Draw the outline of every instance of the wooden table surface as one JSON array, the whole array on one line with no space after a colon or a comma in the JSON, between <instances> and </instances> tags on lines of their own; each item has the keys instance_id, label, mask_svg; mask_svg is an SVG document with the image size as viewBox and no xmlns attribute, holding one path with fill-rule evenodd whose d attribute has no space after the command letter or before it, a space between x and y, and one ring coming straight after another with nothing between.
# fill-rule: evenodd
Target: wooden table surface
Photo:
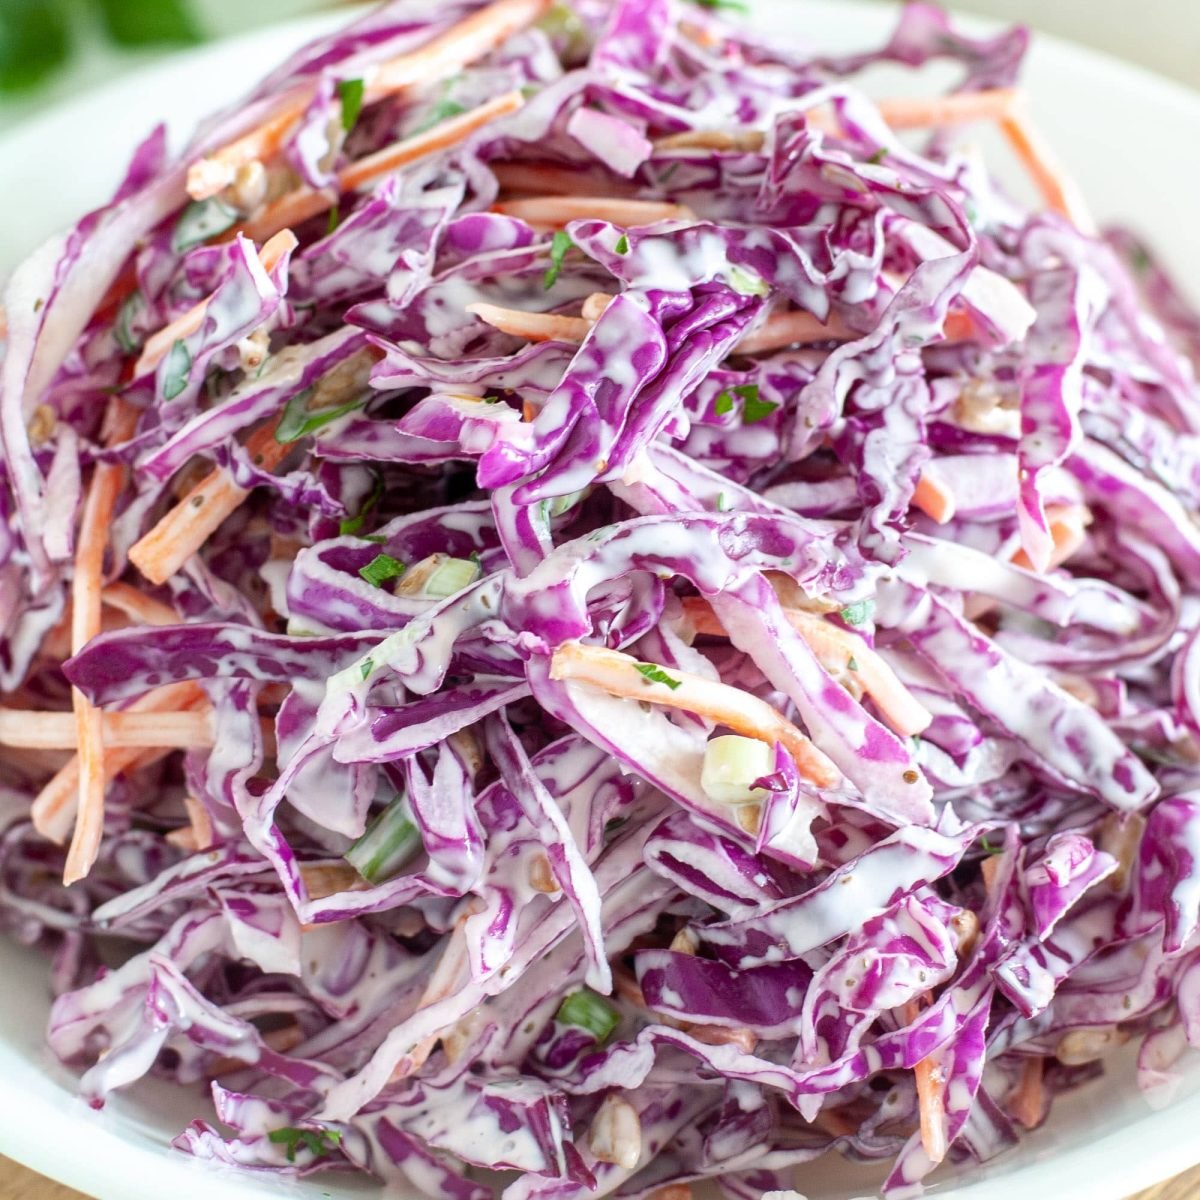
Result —
<instances>
[{"instance_id":1,"label":"wooden table surface","mask_svg":"<svg viewBox=\"0 0 1200 1200\"><path fill-rule=\"evenodd\" d=\"M78 1192L47 1180L0 1156L0 1200L86 1200ZM1129 1200L1196 1200L1200 1195L1200 1166L1174 1179L1147 1190Z\"/></svg>"}]
</instances>

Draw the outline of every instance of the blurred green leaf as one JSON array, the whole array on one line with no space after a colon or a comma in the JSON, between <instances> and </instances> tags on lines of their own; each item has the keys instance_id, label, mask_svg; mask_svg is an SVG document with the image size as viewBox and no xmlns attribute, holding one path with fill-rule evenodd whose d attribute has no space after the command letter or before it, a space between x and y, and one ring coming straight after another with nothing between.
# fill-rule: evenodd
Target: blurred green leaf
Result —
<instances>
[{"instance_id":1,"label":"blurred green leaf","mask_svg":"<svg viewBox=\"0 0 1200 1200\"><path fill-rule=\"evenodd\" d=\"M128 46L135 46L165 43L188 43L198 41L201 35L185 0L93 0L111 38L117 43Z\"/></svg>"},{"instance_id":2,"label":"blurred green leaf","mask_svg":"<svg viewBox=\"0 0 1200 1200\"><path fill-rule=\"evenodd\" d=\"M58 0L1 0L0 5L0 92L14 92L29 89L40 83L66 59L70 42L68 22Z\"/></svg>"}]
</instances>

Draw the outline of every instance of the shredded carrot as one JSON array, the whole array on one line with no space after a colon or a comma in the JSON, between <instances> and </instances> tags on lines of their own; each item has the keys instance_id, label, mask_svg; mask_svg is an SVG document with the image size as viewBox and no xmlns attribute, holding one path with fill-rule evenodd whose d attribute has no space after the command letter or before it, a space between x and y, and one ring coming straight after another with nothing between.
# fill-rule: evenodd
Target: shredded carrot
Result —
<instances>
[{"instance_id":1,"label":"shredded carrot","mask_svg":"<svg viewBox=\"0 0 1200 1200\"><path fill-rule=\"evenodd\" d=\"M83 505L75 556L72 589L71 651L76 654L101 630L101 591L104 561L109 533L118 500L126 481L126 469L121 463L97 463ZM103 726L100 711L75 687L72 691L79 764L79 802L75 828L64 871L64 882L68 885L87 875L97 855L103 828L105 783ZM109 406L105 439L109 447L130 440L136 428L141 411L116 396Z\"/></svg>"},{"instance_id":2,"label":"shredded carrot","mask_svg":"<svg viewBox=\"0 0 1200 1200\"><path fill-rule=\"evenodd\" d=\"M1017 107L1000 121L1000 128L1032 178L1050 209L1063 215L1084 233L1095 234L1096 226L1075 183L1056 162L1053 153L1025 113Z\"/></svg>"},{"instance_id":3,"label":"shredded carrot","mask_svg":"<svg viewBox=\"0 0 1200 1200\"><path fill-rule=\"evenodd\" d=\"M149 581L160 585L176 573L182 566L241 504L250 492L235 483L228 470L222 467L213 470L129 550L129 559ZM274 437L277 420L256 430L247 440L245 448L255 462L268 470L275 470L291 448Z\"/></svg>"},{"instance_id":4,"label":"shredded carrot","mask_svg":"<svg viewBox=\"0 0 1200 1200\"><path fill-rule=\"evenodd\" d=\"M551 664L551 678L589 684L613 695L680 709L702 715L745 736L754 737L772 746L778 741L791 754L800 773L818 787L832 787L841 779L840 772L806 735L769 704L746 691L673 668L667 672L674 686L655 681L638 669L642 664L627 654L577 642L568 642L555 651Z\"/></svg>"},{"instance_id":5,"label":"shredded carrot","mask_svg":"<svg viewBox=\"0 0 1200 1200\"><path fill-rule=\"evenodd\" d=\"M945 1080L939 1054L935 1052L916 1064L914 1072L920 1115L920 1128L923 1147L928 1158L935 1164L942 1162L948 1150L948 1132L945 1105ZM922 1004L914 1000L906 1003L903 1008L904 1020L908 1023L914 1022L920 1014Z\"/></svg>"},{"instance_id":6,"label":"shredded carrot","mask_svg":"<svg viewBox=\"0 0 1200 1200\"><path fill-rule=\"evenodd\" d=\"M753 1054L758 1042L757 1035L747 1028L730 1028L718 1026L694 1025L684 1031L695 1040L707 1045L733 1045L746 1054Z\"/></svg>"},{"instance_id":7,"label":"shredded carrot","mask_svg":"<svg viewBox=\"0 0 1200 1200\"><path fill-rule=\"evenodd\" d=\"M581 314L584 320L594 323L603 313L614 297L609 293L597 292L588 296L582 305Z\"/></svg>"},{"instance_id":8,"label":"shredded carrot","mask_svg":"<svg viewBox=\"0 0 1200 1200\"><path fill-rule=\"evenodd\" d=\"M880 114L891 128L898 130L945 126L983 120L1003 120L1013 109L1019 94L1013 89L999 88L930 97L892 97L876 101ZM691 130L667 136L654 142L657 150L686 149L756 152L762 149L767 136L762 130ZM806 118L813 127L831 132L838 128L837 118L823 109L815 108L806 111Z\"/></svg>"},{"instance_id":9,"label":"shredded carrot","mask_svg":"<svg viewBox=\"0 0 1200 1200\"><path fill-rule=\"evenodd\" d=\"M117 748L205 748L213 746L213 737L210 712L203 710L178 712L101 712L102 746ZM0 708L0 744L22 748L75 750L78 744L76 719L73 713Z\"/></svg>"},{"instance_id":10,"label":"shredded carrot","mask_svg":"<svg viewBox=\"0 0 1200 1200\"><path fill-rule=\"evenodd\" d=\"M149 337L133 370L134 378L140 377L154 370L166 355L177 340L185 339L201 328L211 300L211 296L199 302L186 313ZM299 244L291 229L281 228L263 246L258 255L263 268L268 273L273 270L284 256Z\"/></svg>"},{"instance_id":11,"label":"shredded carrot","mask_svg":"<svg viewBox=\"0 0 1200 1200\"><path fill-rule=\"evenodd\" d=\"M197 800L190 795L184 797L184 804L189 820L188 825L172 831L166 835L167 840L179 848L192 853L201 852L208 849L213 845L215 838L214 828L208 810Z\"/></svg>"},{"instance_id":12,"label":"shredded carrot","mask_svg":"<svg viewBox=\"0 0 1200 1200\"><path fill-rule=\"evenodd\" d=\"M505 333L532 341L546 341L555 340L573 343L583 343L593 323L583 318L547 313L536 313L504 308L481 302L468 304L466 311L473 313L486 323Z\"/></svg>"},{"instance_id":13,"label":"shredded carrot","mask_svg":"<svg viewBox=\"0 0 1200 1200\"><path fill-rule=\"evenodd\" d=\"M170 605L146 596L137 589L126 583L116 582L105 587L102 592L102 603L145 625L156 626L165 626L179 623L180 618L175 609Z\"/></svg>"},{"instance_id":14,"label":"shredded carrot","mask_svg":"<svg viewBox=\"0 0 1200 1200\"><path fill-rule=\"evenodd\" d=\"M922 472L912 498L912 504L923 512L938 524L945 524L953 518L956 505L953 493L938 479L934 468L927 466Z\"/></svg>"},{"instance_id":15,"label":"shredded carrot","mask_svg":"<svg viewBox=\"0 0 1200 1200\"><path fill-rule=\"evenodd\" d=\"M563 196L559 195L514 199L493 204L492 211L521 219L541 230L561 229L571 221L579 219L601 219L623 227L646 226L659 221L682 220L696 220L696 214L688 206L660 201L642 200L605 196Z\"/></svg>"},{"instance_id":16,"label":"shredded carrot","mask_svg":"<svg viewBox=\"0 0 1200 1200\"><path fill-rule=\"evenodd\" d=\"M340 190L352 191L411 162L456 145L485 125L519 110L525 104L521 91L510 91L464 113L448 118L427 130L352 162L338 174Z\"/></svg>"},{"instance_id":17,"label":"shredded carrot","mask_svg":"<svg viewBox=\"0 0 1200 1200\"><path fill-rule=\"evenodd\" d=\"M289 132L311 102L314 90L310 87L290 92L275 111L259 125L218 151L199 160L188 167L187 190L193 200L202 200L212 197L234 182L238 167L248 163L270 159L280 151Z\"/></svg>"},{"instance_id":18,"label":"shredded carrot","mask_svg":"<svg viewBox=\"0 0 1200 1200\"><path fill-rule=\"evenodd\" d=\"M317 189L302 187L287 193L268 205L258 214L224 236L229 239L238 231L259 241L286 226L295 226L332 208L337 202L339 192L350 192L407 164L457 144L485 125L520 108L524 102L523 95L515 90L494 99L470 111L448 119L423 132L402 140L351 163L339 172L335 187Z\"/></svg>"},{"instance_id":19,"label":"shredded carrot","mask_svg":"<svg viewBox=\"0 0 1200 1200\"><path fill-rule=\"evenodd\" d=\"M1047 570L1052 570L1064 564L1078 551L1086 540L1086 530L1092 519L1090 509L1081 503L1061 506L1048 506L1046 516L1052 544ZM1023 547L1013 554L1010 561L1014 564L1030 570L1035 569Z\"/></svg>"},{"instance_id":20,"label":"shredded carrot","mask_svg":"<svg viewBox=\"0 0 1200 1200\"><path fill-rule=\"evenodd\" d=\"M592 193L601 188L606 196L632 196L635 189L629 182L613 177L604 177L583 167L570 167L520 162L494 162L488 164L502 189L507 192L533 196L546 195L565 196L582 194L590 189Z\"/></svg>"},{"instance_id":21,"label":"shredded carrot","mask_svg":"<svg viewBox=\"0 0 1200 1200\"><path fill-rule=\"evenodd\" d=\"M1043 1058L1039 1056L1026 1058L1022 1071L1021 1077L1006 1103L1007 1110L1014 1120L1027 1129L1034 1129L1041 1121L1045 1106L1045 1099L1043 1075Z\"/></svg>"},{"instance_id":22,"label":"shredded carrot","mask_svg":"<svg viewBox=\"0 0 1200 1200\"><path fill-rule=\"evenodd\" d=\"M870 695L891 727L902 736L914 736L926 729L933 717L900 680L886 661L858 634L834 625L819 614L784 606L784 612L789 622L806 641L822 665L839 677L844 676L850 661L855 663L854 676L862 691ZM726 636L726 631L704 597L687 597L682 602L688 623L696 633Z\"/></svg>"},{"instance_id":23,"label":"shredded carrot","mask_svg":"<svg viewBox=\"0 0 1200 1200\"><path fill-rule=\"evenodd\" d=\"M496 0L411 52L378 65L365 79L364 104L370 105L386 97L435 80L448 78L506 41L512 35L535 21L550 7L554 0ZM278 154L289 131L306 110L314 94L314 84L295 90L260 126L191 166L188 173L188 190L193 199L209 198L233 182L238 167L249 162L266 160Z\"/></svg>"},{"instance_id":24,"label":"shredded carrot","mask_svg":"<svg viewBox=\"0 0 1200 1200\"><path fill-rule=\"evenodd\" d=\"M43 836L57 843L65 841L76 815L79 797L80 759L76 754L45 784L31 806L31 820L36 830ZM170 712L187 710L207 704L207 698L197 683L185 682L160 687L133 702L125 712ZM156 761L172 752L169 747L145 751L138 749L117 749L106 755L103 762L104 778L106 783L125 771Z\"/></svg>"},{"instance_id":25,"label":"shredded carrot","mask_svg":"<svg viewBox=\"0 0 1200 1200\"><path fill-rule=\"evenodd\" d=\"M795 344L801 345L832 340L846 340L855 336L836 316L826 325L810 313L800 310L772 312L759 327L741 338L736 347L737 352L743 354L755 354Z\"/></svg>"}]
</instances>

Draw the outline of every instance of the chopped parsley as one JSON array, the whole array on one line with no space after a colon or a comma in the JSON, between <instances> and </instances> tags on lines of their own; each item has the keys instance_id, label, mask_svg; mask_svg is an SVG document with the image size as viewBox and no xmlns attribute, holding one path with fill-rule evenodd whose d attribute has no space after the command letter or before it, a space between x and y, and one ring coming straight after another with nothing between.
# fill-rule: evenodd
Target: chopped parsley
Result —
<instances>
[{"instance_id":1,"label":"chopped parsley","mask_svg":"<svg viewBox=\"0 0 1200 1200\"><path fill-rule=\"evenodd\" d=\"M614 249L615 253L623 256L629 253L630 247L628 236L623 233L615 244Z\"/></svg>"},{"instance_id":2,"label":"chopped parsley","mask_svg":"<svg viewBox=\"0 0 1200 1200\"><path fill-rule=\"evenodd\" d=\"M287 1162L294 1162L298 1148L306 1148L316 1157L322 1157L332 1152L341 1142L341 1131L328 1129L308 1130L290 1127L269 1131L268 1138L270 1142L285 1146Z\"/></svg>"},{"instance_id":3,"label":"chopped parsley","mask_svg":"<svg viewBox=\"0 0 1200 1200\"><path fill-rule=\"evenodd\" d=\"M746 0L695 0L698 6L712 10L730 10L743 13L749 13L749 6Z\"/></svg>"},{"instance_id":4,"label":"chopped parsley","mask_svg":"<svg viewBox=\"0 0 1200 1200\"><path fill-rule=\"evenodd\" d=\"M312 410L308 407L312 394L312 389L307 389L289 400L277 425L274 436L279 444L286 444L315 432L342 416L365 405L366 398L359 398L331 408Z\"/></svg>"},{"instance_id":5,"label":"chopped parsley","mask_svg":"<svg viewBox=\"0 0 1200 1200\"><path fill-rule=\"evenodd\" d=\"M853 656L849 656L847 663L847 668L851 671L857 672L859 668L856 660Z\"/></svg>"},{"instance_id":6,"label":"chopped parsley","mask_svg":"<svg viewBox=\"0 0 1200 1200\"><path fill-rule=\"evenodd\" d=\"M681 685L682 681L674 678L657 665L645 663L639 663L635 665L635 670L644 677L647 681L666 685L672 690L678 689Z\"/></svg>"},{"instance_id":7,"label":"chopped parsley","mask_svg":"<svg viewBox=\"0 0 1200 1200\"><path fill-rule=\"evenodd\" d=\"M348 133L354 128L362 109L364 97L364 82L362 78L353 78L339 81L336 88L342 109L341 118L343 129Z\"/></svg>"},{"instance_id":8,"label":"chopped parsley","mask_svg":"<svg viewBox=\"0 0 1200 1200\"><path fill-rule=\"evenodd\" d=\"M172 345L165 359L163 373L163 399L168 401L180 395L187 388L192 362L192 357L185 342L178 338Z\"/></svg>"},{"instance_id":9,"label":"chopped parsley","mask_svg":"<svg viewBox=\"0 0 1200 1200\"><path fill-rule=\"evenodd\" d=\"M719 394L714 403L714 412L718 415L726 415L734 410L734 398L732 392L727 389Z\"/></svg>"},{"instance_id":10,"label":"chopped parsley","mask_svg":"<svg viewBox=\"0 0 1200 1200\"><path fill-rule=\"evenodd\" d=\"M844 622L849 625L859 625L867 623L872 617L874 609L874 601L870 599L865 599L853 603L840 609L839 615Z\"/></svg>"},{"instance_id":11,"label":"chopped parsley","mask_svg":"<svg viewBox=\"0 0 1200 1200\"><path fill-rule=\"evenodd\" d=\"M871 165L877 165L883 162L887 156L888 152L886 148L881 147L874 152L871 156L866 159L866 162Z\"/></svg>"},{"instance_id":12,"label":"chopped parsley","mask_svg":"<svg viewBox=\"0 0 1200 1200\"><path fill-rule=\"evenodd\" d=\"M241 218L238 210L225 203L216 196L205 200L193 201L187 205L177 222L172 234L171 247L175 253L182 253L191 248L207 241L231 228Z\"/></svg>"},{"instance_id":13,"label":"chopped parsley","mask_svg":"<svg viewBox=\"0 0 1200 1200\"><path fill-rule=\"evenodd\" d=\"M1003 853L1004 848L1003 845L993 845L990 841L989 835L984 835L980 840L980 847L986 855L993 856Z\"/></svg>"},{"instance_id":14,"label":"chopped parsley","mask_svg":"<svg viewBox=\"0 0 1200 1200\"><path fill-rule=\"evenodd\" d=\"M374 670L374 663L372 659L368 658L362 662L360 669L361 680L366 681Z\"/></svg>"},{"instance_id":15,"label":"chopped parsley","mask_svg":"<svg viewBox=\"0 0 1200 1200\"><path fill-rule=\"evenodd\" d=\"M550 250L550 256L551 264L544 274L543 281L544 288L548 290L552 288L557 280L561 271L566 253L573 245L571 238L564 231L556 231L553 237Z\"/></svg>"},{"instance_id":16,"label":"chopped parsley","mask_svg":"<svg viewBox=\"0 0 1200 1200\"><path fill-rule=\"evenodd\" d=\"M337 229L341 222L340 207L337 203L334 203L329 210L326 228L326 236L330 235Z\"/></svg>"},{"instance_id":17,"label":"chopped parsley","mask_svg":"<svg viewBox=\"0 0 1200 1200\"><path fill-rule=\"evenodd\" d=\"M390 581L403 575L406 570L406 565L393 557L384 553L380 553L364 566L359 569L359 575L368 583L379 588Z\"/></svg>"},{"instance_id":18,"label":"chopped parsley","mask_svg":"<svg viewBox=\"0 0 1200 1200\"><path fill-rule=\"evenodd\" d=\"M734 389L735 393L742 397L743 401L742 419L744 424L754 424L763 420L776 410L779 406L777 402L760 399L758 385L742 385Z\"/></svg>"}]
</instances>

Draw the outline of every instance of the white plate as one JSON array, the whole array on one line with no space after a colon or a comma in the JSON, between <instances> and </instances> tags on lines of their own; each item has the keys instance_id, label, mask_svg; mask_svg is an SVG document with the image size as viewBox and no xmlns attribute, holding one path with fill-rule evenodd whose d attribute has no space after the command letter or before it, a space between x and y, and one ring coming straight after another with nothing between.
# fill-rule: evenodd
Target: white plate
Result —
<instances>
[{"instance_id":1,"label":"white plate","mask_svg":"<svg viewBox=\"0 0 1200 1200\"><path fill-rule=\"evenodd\" d=\"M209 1167L168 1149L169 1138L206 1107L201 1096L155 1083L114 1099L103 1112L93 1112L74 1096L72 1077L45 1052L42 1036L48 1001L46 966L36 955L0 940L3 1016L0 1020L0 1152L102 1200L260 1200L264 1197L322 1198L369 1194L372 1185L325 1176L299 1184ZM159 117L169 120L176 145L198 117L234 97L291 49L330 26L328 18L298 22L182 55L55 109L0 139L0 176L7 182L0 225L0 274L37 243L106 197L119 178L133 144ZM1101 221L1129 221L1166 251L1181 279L1200 279L1200 241L1194 237L1196 196L1200 194L1200 96L1119 62L1049 39L1039 42L1025 73L1040 123L1081 183ZM1025 1140L1020 1148L960 1182L948 1180L932 1189L939 1200L1117 1200L1200 1161L1200 1070L1193 1069L1173 1106L1155 1113L1137 1092L1126 1060L1103 1081L1059 1102L1047 1126ZM755 0L755 18L826 49L857 48L881 42L896 10L838 0ZM802 1168L797 1185L814 1200L841 1200L873 1191L875 1177L833 1161ZM906 73L894 70L884 85L892 92L906 85Z\"/></svg>"}]
</instances>

